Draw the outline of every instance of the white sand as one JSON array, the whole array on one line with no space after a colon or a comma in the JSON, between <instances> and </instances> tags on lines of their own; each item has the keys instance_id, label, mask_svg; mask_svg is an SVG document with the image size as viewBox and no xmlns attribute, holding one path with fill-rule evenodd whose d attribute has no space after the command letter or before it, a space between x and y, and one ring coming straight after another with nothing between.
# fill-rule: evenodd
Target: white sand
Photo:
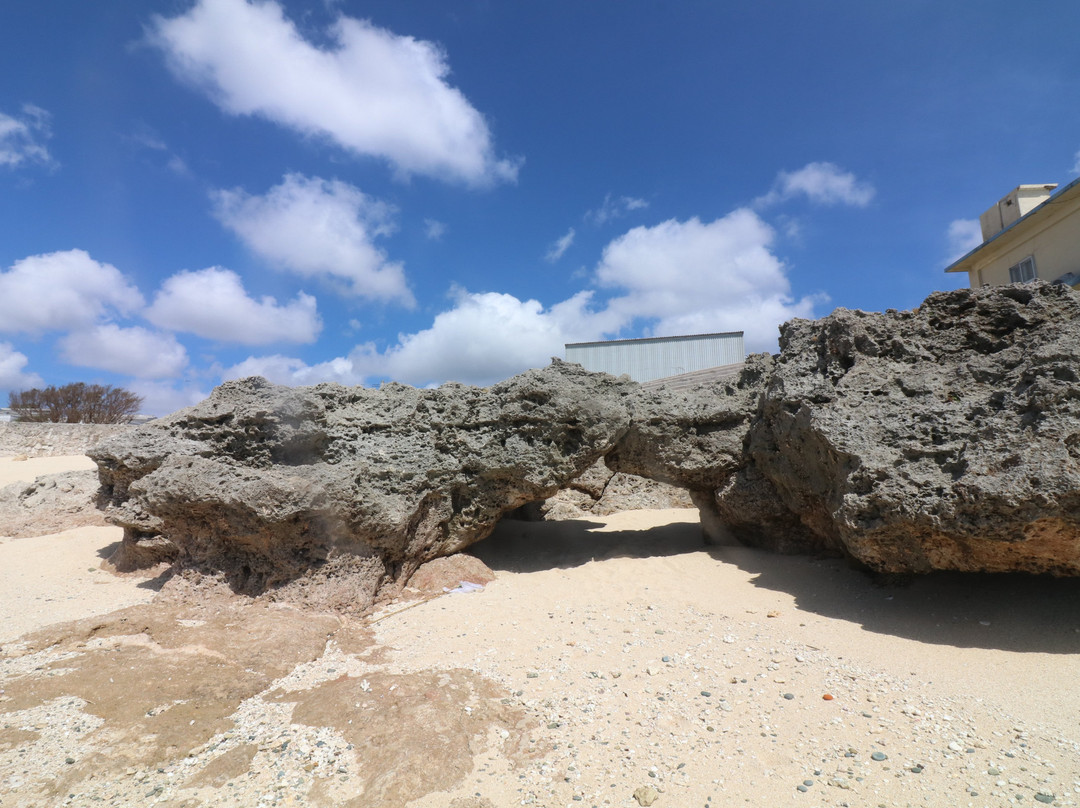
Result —
<instances>
[{"instance_id":1,"label":"white sand","mask_svg":"<svg viewBox=\"0 0 1080 808\"><path fill-rule=\"evenodd\" d=\"M1058 794L1058 805L1077 804L1080 778L1080 582L997 576L942 576L919 580L907 588L881 588L839 561L776 556L741 547L700 549L696 512L637 511L587 523L503 524L494 538L474 548L500 575L483 593L444 597L378 622L378 638L395 649L391 658L402 670L459 666L476 670L505 684L542 723L533 740L558 747L532 765L514 769L500 751L477 756L475 773L458 790L417 801L414 808L435 808L479 793L494 805L634 806L633 790L650 785L662 793L657 806L780 805L998 805L1019 795L1029 803L1040 790Z\"/></svg>"},{"instance_id":2,"label":"white sand","mask_svg":"<svg viewBox=\"0 0 1080 808\"><path fill-rule=\"evenodd\" d=\"M0 642L9 642L27 632L53 624L104 613L151 600L155 592L139 585L144 582L137 577L122 578L101 570L99 565L122 536L122 529L114 527L82 527L50 535L16 539L0 537ZM0 457L0 488L15 482L30 482L42 475L97 468L94 462L84 455L31 458L19 461Z\"/></svg>"},{"instance_id":3,"label":"white sand","mask_svg":"<svg viewBox=\"0 0 1080 808\"><path fill-rule=\"evenodd\" d=\"M386 608L374 626L385 653L346 661L332 648L293 677L318 682L380 669L399 672L470 668L503 685L509 703L523 710L533 756L521 762L498 729L472 748L474 769L459 786L409 803L414 808L501 808L511 805L636 808L635 789L656 788L656 808L719 808L730 805L827 806L976 806L1037 805L1040 793L1061 807L1080 804L1080 581L1008 576L931 576L903 588L882 588L837 560L777 556L741 547L702 548L695 511L636 511L574 523L502 523L494 536L473 548L498 574L482 591ZM52 622L94 614L150 598L151 591L96 570L99 552L120 533L97 528L0 543L0 640ZM267 738L295 730L279 706L254 698L235 717L256 716ZM266 789L257 776L220 795L221 805L254 805ZM306 770L295 771L296 791L279 795L308 805ZM211 763L213 744L184 760L191 771ZM137 785L170 788L171 770Z\"/></svg>"},{"instance_id":4,"label":"white sand","mask_svg":"<svg viewBox=\"0 0 1080 808\"><path fill-rule=\"evenodd\" d=\"M0 539L0 643L9 642L30 631L49 625L100 614L151 600L156 593L142 585L145 579L118 577L98 567L122 536L122 529L114 527L84 527L44 536L18 539Z\"/></svg>"},{"instance_id":5,"label":"white sand","mask_svg":"<svg viewBox=\"0 0 1080 808\"><path fill-rule=\"evenodd\" d=\"M15 482L31 482L39 476L79 470L91 470L96 468L96 464L88 457L84 455L29 458L25 460L16 460L11 457L0 457L0 488Z\"/></svg>"}]
</instances>

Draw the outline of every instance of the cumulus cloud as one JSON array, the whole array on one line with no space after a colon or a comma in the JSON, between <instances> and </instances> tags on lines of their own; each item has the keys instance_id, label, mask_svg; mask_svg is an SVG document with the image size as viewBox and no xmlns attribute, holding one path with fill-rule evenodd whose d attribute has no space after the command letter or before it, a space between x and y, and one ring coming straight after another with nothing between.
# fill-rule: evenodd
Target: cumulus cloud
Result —
<instances>
[{"instance_id":1,"label":"cumulus cloud","mask_svg":"<svg viewBox=\"0 0 1080 808\"><path fill-rule=\"evenodd\" d=\"M337 358L311 366L296 358L276 354L267 356L250 357L224 371L222 376L223 380L237 379L252 376L261 376L274 383L292 386L306 386L326 382L335 382L347 385L355 385L363 383L363 376L358 374L351 359L347 358Z\"/></svg>"},{"instance_id":2,"label":"cumulus cloud","mask_svg":"<svg viewBox=\"0 0 1080 808\"><path fill-rule=\"evenodd\" d=\"M303 276L332 278L344 282L346 293L375 300L390 301L412 306L415 301L407 285L402 263L389 261L384 252L374 244L374 238L392 233L394 208L374 199L347 183L287 174L281 183L262 196L251 195L240 189L215 191L213 195L216 217L239 236L250 249L278 266Z\"/></svg>"},{"instance_id":3,"label":"cumulus cloud","mask_svg":"<svg viewBox=\"0 0 1080 808\"><path fill-rule=\"evenodd\" d=\"M277 342L310 343L316 340L322 325L316 309L316 299L302 292L291 303L279 305L274 298L265 296L258 300L248 296L238 275L230 270L214 267L198 271L179 272L165 281L145 315L146 319L161 328L192 333L210 339L247 345L263 345Z\"/></svg>"},{"instance_id":4,"label":"cumulus cloud","mask_svg":"<svg viewBox=\"0 0 1080 808\"><path fill-rule=\"evenodd\" d=\"M649 203L643 199L627 196L614 197L609 192L600 207L586 212L584 218L586 222L599 226L609 221L623 216L632 211L647 208Z\"/></svg>"},{"instance_id":5,"label":"cumulus cloud","mask_svg":"<svg viewBox=\"0 0 1080 808\"><path fill-rule=\"evenodd\" d=\"M1074 163L1070 173L1076 174L1080 174L1080 150L1078 150L1074 157Z\"/></svg>"},{"instance_id":6,"label":"cumulus cloud","mask_svg":"<svg viewBox=\"0 0 1080 808\"><path fill-rule=\"evenodd\" d=\"M651 227L636 227L607 244L596 272L596 282L617 292L607 305L607 317L624 325L640 320L651 323L649 332L658 335L743 331L748 351L776 350L778 325L791 317L812 317L814 305L824 299L814 296L793 300L785 266L770 250L775 231L754 212L744 207L712 222L703 223L696 217L684 222L670 220Z\"/></svg>"},{"instance_id":7,"label":"cumulus cloud","mask_svg":"<svg viewBox=\"0 0 1080 808\"><path fill-rule=\"evenodd\" d=\"M950 263L960 258L981 244L983 240L980 222L976 219L958 219L950 223L947 233L949 256L948 260Z\"/></svg>"},{"instance_id":8,"label":"cumulus cloud","mask_svg":"<svg viewBox=\"0 0 1080 808\"><path fill-rule=\"evenodd\" d=\"M63 361L73 365L93 368L144 379L160 379L178 376L187 365L188 359L186 351L173 335L154 332L141 327L121 327L111 322L82 331L73 332L60 339L58 345Z\"/></svg>"},{"instance_id":9,"label":"cumulus cloud","mask_svg":"<svg viewBox=\"0 0 1080 808\"><path fill-rule=\"evenodd\" d=\"M142 379L138 379L124 385L125 389L143 397L140 413L156 416L162 416L200 402L208 396L209 392L192 383Z\"/></svg>"},{"instance_id":10,"label":"cumulus cloud","mask_svg":"<svg viewBox=\"0 0 1080 808\"><path fill-rule=\"evenodd\" d=\"M547 309L535 300L522 301L509 294L459 292L455 307L437 315L430 328L400 337L397 345L380 354L375 354L370 346L363 346L349 357L362 376L384 377L419 385L451 380L482 385L490 384L527 369L546 365L553 356L562 356L565 341L592 339L599 335L600 321L587 308L591 295L586 291Z\"/></svg>"},{"instance_id":11,"label":"cumulus cloud","mask_svg":"<svg viewBox=\"0 0 1080 808\"><path fill-rule=\"evenodd\" d=\"M752 209L741 208L711 222L669 220L650 227L637 227L612 240L603 251L593 276L597 289L584 290L552 306L495 292L472 293L455 289L453 306L437 315L428 329L399 335L396 343L381 350L371 343L357 346L349 355L314 365L286 356L251 357L228 371L227 376L261 375L284 384L312 384L323 380L358 384L386 378L423 386L451 380L485 386L563 355L565 344L643 332L657 336L742 331L749 351L776 351L779 324L796 317L814 318L814 308L828 299L823 295L793 296L786 265L771 251L776 232Z\"/></svg>"},{"instance_id":12,"label":"cumulus cloud","mask_svg":"<svg viewBox=\"0 0 1080 808\"><path fill-rule=\"evenodd\" d=\"M8 271L0 273L0 331L38 334L50 330L67 330L85 328L110 313L126 314L142 308L144 301L138 290L114 266L93 260L86 251L76 249L27 257L14 263Z\"/></svg>"},{"instance_id":13,"label":"cumulus cloud","mask_svg":"<svg viewBox=\"0 0 1080 808\"><path fill-rule=\"evenodd\" d=\"M566 234L558 239L550 248L545 257L547 261L553 263L559 260L574 241L575 236L575 232L574 228L570 228Z\"/></svg>"},{"instance_id":14,"label":"cumulus cloud","mask_svg":"<svg viewBox=\"0 0 1080 808\"><path fill-rule=\"evenodd\" d=\"M853 173L845 171L831 162L813 162L794 172L780 172L772 190L755 201L758 207L764 207L799 196L804 196L813 203L831 206L841 204L857 207L866 207L875 196L875 190L871 184L857 179Z\"/></svg>"},{"instance_id":15,"label":"cumulus cloud","mask_svg":"<svg viewBox=\"0 0 1080 808\"><path fill-rule=\"evenodd\" d=\"M22 107L22 115L13 116L0 112L0 166L13 168L26 164L37 164L51 167L56 164L43 142L51 137L50 116L48 112L31 104L27 104Z\"/></svg>"},{"instance_id":16,"label":"cumulus cloud","mask_svg":"<svg viewBox=\"0 0 1080 808\"><path fill-rule=\"evenodd\" d=\"M27 371L28 358L22 353L15 350L11 344L6 342L0 342L0 391L18 391L44 386L44 381L38 374Z\"/></svg>"},{"instance_id":17,"label":"cumulus cloud","mask_svg":"<svg viewBox=\"0 0 1080 808\"><path fill-rule=\"evenodd\" d=\"M255 115L307 135L322 136L355 153L388 159L402 174L416 173L479 184L516 178L517 162L495 158L488 124L461 91L447 83L449 68L446 53L434 43L394 34L369 22L341 15L328 32L330 44L323 48L306 40L276 1L250 2L243 0L200 0L187 13L173 18L155 17L149 36L152 43L163 51L170 69L179 78L203 90L225 112L236 115Z\"/></svg>"},{"instance_id":18,"label":"cumulus cloud","mask_svg":"<svg viewBox=\"0 0 1080 808\"><path fill-rule=\"evenodd\" d=\"M415 333L399 335L397 344L380 353L371 343L358 346L349 355L315 365L281 355L251 357L226 371L225 378L259 375L281 384L306 385L326 381L359 384L386 378L421 386L453 381L486 386L532 367L546 366L552 357L564 355L564 342L597 339L609 321L605 314L588 311L592 292L584 291L548 309L535 300L522 301L512 295L497 293L470 293L457 289L455 306L437 315L431 327Z\"/></svg>"},{"instance_id":19,"label":"cumulus cloud","mask_svg":"<svg viewBox=\"0 0 1080 808\"><path fill-rule=\"evenodd\" d=\"M398 336L397 343L379 352L372 344L360 345L347 356L314 366L283 356L252 358L229 371L231 376L256 373L283 383L309 384L326 379L358 384L374 379L389 378L421 386L452 380L484 386L530 368L546 365L552 356L563 356L565 343L600 339L633 329L659 336L734 331L743 331L749 351L776 351L779 324L794 317L814 317L814 306L827 300L822 294L794 299L784 264L770 251L775 232L750 209L740 209L712 222L669 220L652 227L636 227L607 244L594 276L599 288L609 290L606 302L593 290L584 290L549 308L534 300L521 300L509 294L456 291L454 306L436 316L428 329Z\"/></svg>"}]
</instances>

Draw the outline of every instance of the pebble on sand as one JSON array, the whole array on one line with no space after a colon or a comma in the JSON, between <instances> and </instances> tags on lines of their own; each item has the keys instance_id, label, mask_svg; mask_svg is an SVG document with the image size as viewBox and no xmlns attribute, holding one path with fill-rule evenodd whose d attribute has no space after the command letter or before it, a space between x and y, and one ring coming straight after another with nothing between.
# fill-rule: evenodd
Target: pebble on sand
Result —
<instances>
[{"instance_id":1,"label":"pebble on sand","mask_svg":"<svg viewBox=\"0 0 1080 808\"><path fill-rule=\"evenodd\" d=\"M637 789L633 792L633 796L640 806L650 806L658 799L659 795L656 789L650 786L644 786Z\"/></svg>"}]
</instances>

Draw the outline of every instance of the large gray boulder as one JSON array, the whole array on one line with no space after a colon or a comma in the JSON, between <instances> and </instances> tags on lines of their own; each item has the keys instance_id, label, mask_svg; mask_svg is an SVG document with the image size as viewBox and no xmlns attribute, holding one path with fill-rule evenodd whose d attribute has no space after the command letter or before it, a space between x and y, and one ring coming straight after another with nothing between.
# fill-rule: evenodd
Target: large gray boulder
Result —
<instances>
[{"instance_id":1,"label":"large gray boulder","mask_svg":"<svg viewBox=\"0 0 1080 808\"><path fill-rule=\"evenodd\" d=\"M425 391L391 383L378 390L329 384L289 389L255 378L222 384L206 401L109 441L90 452L98 464L106 516L125 528L124 552L136 557L145 545L166 539L176 546L178 566L222 578L236 591L250 594L271 593L320 605L365 610L379 590L399 586L424 562L457 551L487 536L503 515L527 503L546 499L597 461L625 432L630 424L632 383L590 373L559 361L485 389L452 384Z\"/></svg>"},{"instance_id":2,"label":"large gray boulder","mask_svg":"<svg viewBox=\"0 0 1080 808\"><path fill-rule=\"evenodd\" d=\"M304 600L320 605L365 609L380 590L392 592L426 561L455 552L487 536L503 515L565 489L602 457L610 470L686 489L700 510L705 535L783 551L843 554L880 572L925 572L936 569L1080 574L1080 303L1069 288L1036 284L934 294L915 311L875 314L841 309L821 321L793 321L782 327L780 355L752 355L739 375L691 390L652 390L559 361L485 389L449 384L432 391L391 384L377 390L330 385L285 389L254 378L222 385L202 404L118 436L95 450L107 518L126 529L119 566L173 556L179 567L225 580L235 591ZM593 469L576 487L584 491L603 475Z\"/></svg>"},{"instance_id":3,"label":"large gray boulder","mask_svg":"<svg viewBox=\"0 0 1080 808\"><path fill-rule=\"evenodd\" d=\"M647 478L687 490L694 505L698 507L705 535L716 541L726 540L727 532L718 515L714 493L747 464L744 444L748 431L758 416L762 394L773 367L773 358L763 354L749 357L740 374L694 388L671 390L639 390L634 400L634 418L622 439L605 458L606 464L615 471Z\"/></svg>"},{"instance_id":4,"label":"large gray boulder","mask_svg":"<svg viewBox=\"0 0 1080 808\"><path fill-rule=\"evenodd\" d=\"M717 517L744 542L785 551L843 552L878 572L924 572L932 570L1015 571L1080 575L1080 298L1068 287L1036 284L936 293L915 310L869 313L840 309L820 321L793 320L782 327L781 346L748 433L743 466L716 490Z\"/></svg>"}]
</instances>

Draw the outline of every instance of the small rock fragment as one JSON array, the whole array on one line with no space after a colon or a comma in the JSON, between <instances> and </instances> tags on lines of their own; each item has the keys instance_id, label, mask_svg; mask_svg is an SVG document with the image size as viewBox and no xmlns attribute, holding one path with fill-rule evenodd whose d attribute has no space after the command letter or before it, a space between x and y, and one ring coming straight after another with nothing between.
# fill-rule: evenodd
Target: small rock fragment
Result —
<instances>
[{"instance_id":1,"label":"small rock fragment","mask_svg":"<svg viewBox=\"0 0 1080 808\"><path fill-rule=\"evenodd\" d=\"M637 789L633 792L633 796L640 806L650 806L658 799L659 795L656 789L650 786L644 786Z\"/></svg>"}]
</instances>

